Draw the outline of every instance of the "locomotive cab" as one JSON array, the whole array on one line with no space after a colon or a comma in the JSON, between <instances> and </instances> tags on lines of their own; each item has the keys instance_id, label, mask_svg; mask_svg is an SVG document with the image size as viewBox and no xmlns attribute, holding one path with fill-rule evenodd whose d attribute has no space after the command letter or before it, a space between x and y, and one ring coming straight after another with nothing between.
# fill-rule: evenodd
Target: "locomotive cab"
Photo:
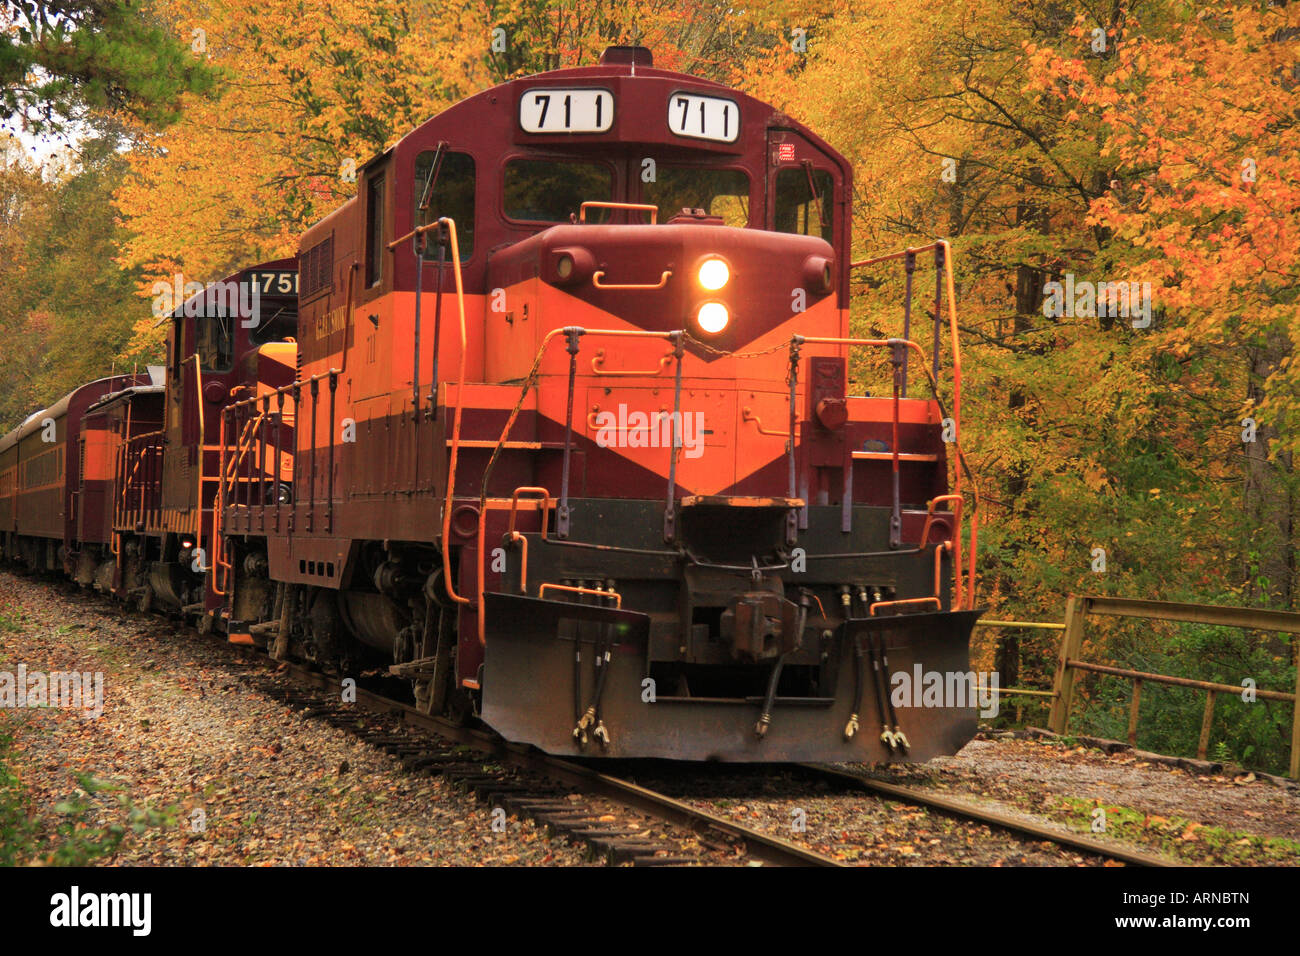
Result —
<instances>
[{"instance_id":1,"label":"locomotive cab","mask_svg":"<svg viewBox=\"0 0 1300 956\"><path fill-rule=\"evenodd\" d=\"M210 627L226 601L210 569L222 559L223 543L213 527L223 487L239 488L244 497L281 494L291 474L286 461L274 462L246 449L233 466L223 444L230 435L227 410L239 401L291 383L296 375L297 270L294 259L281 259L242 270L208 285L175 283L155 291L173 303L161 321L168 321L166 382L162 427L144 432L134 429L120 449L122 476L115 531L121 538L115 578L119 592L145 607L156 604L196 613L201 626ZM258 432L241 422L245 442Z\"/></svg>"}]
</instances>

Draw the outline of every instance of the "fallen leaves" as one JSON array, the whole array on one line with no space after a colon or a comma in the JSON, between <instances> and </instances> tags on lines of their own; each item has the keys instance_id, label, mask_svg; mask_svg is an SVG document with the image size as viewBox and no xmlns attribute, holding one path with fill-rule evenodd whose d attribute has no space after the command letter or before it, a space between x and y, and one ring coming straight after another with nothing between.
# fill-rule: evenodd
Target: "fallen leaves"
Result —
<instances>
[{"instance_id":1,"label":"fallen leaves","mask_svg":"<svg viewBox=\"0 0 1300 956\"><path fill-rule=\"evenodd\" d=\"M164 621L120 617L106 598L0 573L0 597L20 593L27 616L19 630L4 634L4 655L49 669L104 670L107 707L95 721L53 710L26 711L14 722L20 748L16 751L39 825L48 826L58 817L53 808L72 792L72 774L78 770L120 781L136 807L180 806L177 825L128 834L110 863L154 865L584 865L582 849L550 841L530 822L513 822L508 834L491 833L490 816L473 797L445 787L436 779L401 774L395 759L322 721L310 721L253 689L248 674L259 662L236 659L219 639L172 632ZM116 801L99 800L91 825L111 823ZM204 830L191 829L192 812L204 810Z\"/></svg>"}]
</instances>

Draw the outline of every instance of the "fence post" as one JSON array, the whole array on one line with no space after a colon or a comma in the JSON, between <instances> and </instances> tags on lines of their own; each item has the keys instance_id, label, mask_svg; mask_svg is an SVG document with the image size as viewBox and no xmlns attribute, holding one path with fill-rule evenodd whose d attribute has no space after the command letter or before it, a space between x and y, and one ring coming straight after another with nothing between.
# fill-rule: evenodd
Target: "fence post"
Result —
<instances>
[{"instance_id":1,"label":"fence post","mask_svg":"<svg viewBox=\"0 0 1300 956\"><path fill-rule=\"evenodd\" d=\"M1077 658L1081 650L1084 633L1084 616L1086 612L1081 598L1072 595L1067 602L1064 631L1061 642L1058 663L1054 683L1054 698L1049 720L1049 729L1058 734L1065 734L1073 693L1074 671L1067 664L1068 660Z\"/></svg>"},{"instance_id":2,"label":"fence post","mask_svg":"<svg viewBox=\"0 0 1300 956\"><path fill-rule=\"evenodd\" d=\"M1127 738L1128 742L1131 746L1136 746L1136 738L1143 681L1136 678L1133 682Z\"/></svg>"},{"instance_id":3,"label":"fence post","mask_svg":"<svg viewBox=\"0 0 1300 956\"><path fill-rule=\"evenodd\" d=\"M1300 657L1298 657L1295 701L1294 702L1290 758L1289 776L1294 779L1300 779ZM1292 635L1293 642L1300 641L1300 636Z\"/></svg>"},{"instance_id":4,"label":"fence post","mask_svg":"<svg viewBox=\"0 0 1300 956\"><path fill-rule=\"evenodd\" d=\"M1206 760L1215 702L1215 691L1211 688L1207 693L1202 725L1198 745L1197 756L1198 760Z\"/></svg>"}]
</instances>

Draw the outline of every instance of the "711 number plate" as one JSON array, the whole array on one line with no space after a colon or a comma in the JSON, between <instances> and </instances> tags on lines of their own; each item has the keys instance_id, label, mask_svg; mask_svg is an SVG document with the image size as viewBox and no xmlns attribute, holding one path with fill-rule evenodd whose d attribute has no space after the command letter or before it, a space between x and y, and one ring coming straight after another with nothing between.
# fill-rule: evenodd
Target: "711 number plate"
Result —
<instances>
[{"instance_id":1,"label":"711 number plate","mask_svg":"<svg viewBox=\"0 0 1300 956\"><path fill-rule=\"evenodd\" d=\"M739 106L735 101L726 98L683 93L676 93L669 98L668 125L673 133L680 136L728 143L735 142L739 133Z\"/></svg>"},{"instance_id":2,"label":"711 number plate","mask_svg":"<svg viewBox=\"0 0 1300 956\"><path fill-rule=\"evenodd\" d=\"M606 133L613 125L614 101L612 93L602 89L570 89L542 88L525 91L521 97L519 118L522 129L530 133Z\"/></svg>"}]
</instances>

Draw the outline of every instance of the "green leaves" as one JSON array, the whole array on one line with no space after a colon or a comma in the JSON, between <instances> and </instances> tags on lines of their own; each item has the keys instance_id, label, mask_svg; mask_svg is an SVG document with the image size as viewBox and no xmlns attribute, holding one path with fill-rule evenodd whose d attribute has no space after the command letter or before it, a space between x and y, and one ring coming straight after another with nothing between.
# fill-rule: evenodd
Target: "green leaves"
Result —
<instances>
[{"instance_id":1,"label":"green leaves","mask_svg":"<svg viewBox=\"0 0 1300 956\"><path fill-rule=\"evenodd\" d=\"M97 0L42 0L28 3L0 2L0 15L18 29L0 34L0 120L18 119L22 126L33 133L60 132L85 109L106 110L128 115L149 126L160 127L178 119L181 93L211 91L215 78L202 61L138 5Z\"/></svg>"}]
</instances>

